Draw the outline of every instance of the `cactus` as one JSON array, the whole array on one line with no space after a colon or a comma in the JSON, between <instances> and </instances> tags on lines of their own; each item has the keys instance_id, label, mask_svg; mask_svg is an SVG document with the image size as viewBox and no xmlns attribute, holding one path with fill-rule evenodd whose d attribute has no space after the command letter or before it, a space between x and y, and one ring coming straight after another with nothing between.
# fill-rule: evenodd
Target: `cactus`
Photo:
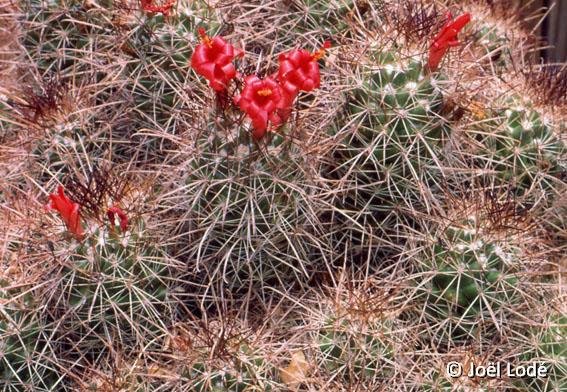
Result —
<instances>
[{"instance_id":1,"label":"cactus","mask_svg":"<svg viewBox=\"0 0 567 392\"><path fill-rule=\"evenodd\" d=\"M90 52L102 65L109 61L102 55L116 44L106 32L113 27L107 23L101 23L106 12L103 8L88 9L86 4L79 1L62 2L54 1L50 3L31 0L22 6L27 19L24 25L26 28L23 42L30 56L35 60L35 64L42 75L46 73L70 77L76 72L84 72L92 67L95 60L91 63L83 61L80 54ZM99 73L97 81L101 81L103 75Z\"/></svg>"},{"instance_id":2,"label":"cactus","mask_svg":"<svg viewBox=\"0 0 567 392\"><path fill-rule=\"evenodd\" d=\"M512 63L511 41L505 32L494 26L486 25L477 26L478 30L475 35L476 38L483 52L482 53L488 60L489 64L494 65L498 70L506 69L506 67Z\"/></svg>"},{"instance_id":3,"label":"cactus","mask_svg":"<svg viewBox=\"0 0 567 392\"><path fill-rule=\"evenodd\" d=\"M88 134L88 128L80 128L72 123L57 130L47 132L43 140L39 141L31 152L38 163L33 169L37 173L37 177L44 181L47 181L53 178L53 173L57 173L57 180L62 181L71 174L72 167L68 162L75 162L78 166L87 157L94 158L103 154L92 141Z\"/></svg>"},{"instance_id":4,"label":"cactus","mask_svg":"<svg viewBox=\"0 0 567 392\"><path fill-rule=\"evenodd\" d=\"M477 231L478 227L473 218L446 228L444 244L434 245L431 261L426 262L426 268L434 272L429 288L428 309L440 323L447 321L454 324L453 339L464 336L474 336L475 328L480 320L491 318L491 314L497 313L502 305L509 306L519 302L518 279L514 273L513 260L517 257L515 249L508 249L493 241L488 241Z\"/></svg>"},{"instance_id":5,"label":"cactus","mask_svg":"<svg viewBox=\"0 0 567 392\"><path fill-rule=\"evenodd\" d=\"M21 288L11 288L7 281L2 281L0 285L0 343L0 389L10 391L30 390L39 391L48 391L55 387L60 379L52 351L53 347L49 345L49 330L45 324L45 320L40 318L41 313L38 309L38 304L32 293Z\"/></svg>"},{"instance_id":6,"label":"cactus","mask_svg":"<svg viewBox=\"0 0 567 392\"><path fill-rule=\"evenodd\" d=\"M197 362L184 372L183 376L192 381L191 384L191 390L196 392L215 391L233 391L235 392L244 391L255 388L261 388L266 391L274 391L274 386L270 379L276 378L272 371L271 375L265 370L266 366L262 357L255 357L245 345L240 347L238 356L235 360L233 369L220 369L206 364L206 362Z\"/></svg>"},{"instance_id":7,"label":"cactus","mask_svg":"<svg viewBox=\"0 0 567 392\"><path fill-rule=\"evenodd\" d=\"M387 377L391 371L387 365L392 359L392 350L387 341L381 336L382 332L376 331L372 328L367 331L358 330L344 320L342 322L336 321L330 321L320 329L318 337L318 348L322 366L328 372L336 377L340 377L342 383L354 385L358 382L367 382L373 379ZM388 325L380 326L384 331L388 331Z\"/></svg>"},{"instance_id":8,"label":"cactus","mask_svg":"<svg viewBox=\"0 0 567 392\"><path fill-rule=\"evenodd\" d=\"M179 389L195 392L209 392L232 391L237 392L251 390L273 391L278 390L277 374L274 367L270 365L260 353L255 352L245 342L231 348L229 354L224 353L222 358L209 358L211 347L192 347L192 352L185 352L175 351L174 356L175 360L165 366L160 362L151 363L147 366L141 366L134 361L120 361L112 370L112 375L101 376L101 374L110 373L109 369L99 369L86 376L85 380L80 383L82 390L91 391L97 391L120 387L125 389L138 390L150 390Z\"/></svg>"},{"instance_id":9,"label":"cactus","mask_svg":"<svg viewBox=\"0 0 567 392\"><path fill-rule=\"evenodd\" d=\"M526 362L531 363L535 361L546 364L548 374L546 378L524 379L519 384L534 391L545 392L559 391L564 390L567 385L567 368L566 364L567 356L567 319L564 314L551 314L547 319L546 325L536 328L531 328L531 334L535 341L535 346L528 352L524 356Z\"/></svg>"},{"instance_id":10,"label":"cactus","mask_svg":"<svg viewBox=\"0 0 567 392\"><path fill-rule=\"evenodd\" d=\"M65 223L65 228L74 238L73 242L68 240L59 243L54 252L62 252L62 260L51 295L44 300L45 306L53 311L53 317L58 318L55 334L59 340L76 342L74 347L66 355L78 355L77 365L87 358L102 358L113 347L119 347L125 351L156 345L157 339L169 324L161 318L171 310L169 296L172 277L171 270L176 264L164 256L166 247L163 243L160 249L155 246L143 220L135 215L145 195L142 190L134 190L131 181L102 165L91 170L84 182L77 177L71 178L66 186L67 195L63 186L59 186L56 193L49 195L48 209L56 211ZM127 208L128 213L124 212L120 206Z\"/></svg>"},{"instance_id":11,"label":"cactus","mask_svg":"<svg viewBox=\"0 0 567 392\"><path fill-rule=\"evenodd\" d=\"M562 123L555 123L546 118L528 103L523 103L518 96L508 100L508 105L503 105L493 113L485 120L480 120L477 126L479 130L475 137L480 141L482 148L477 159L480 165L490 168L496 172L500 180L497 184L510 184L519 197L527 193L533 188L543 190L557 188L560 184L557 179L564 171L563 163L567 150L563 141L559 139L563 127ZM486 133L486 128L491 129L490 133Z\"/></svg>"},{"instance_id":12,"label":"cactus","mask_svg":"<svg viewBox=\"0 0 567 392\"><path fill-rule=\"evenodd\" d=\"M91 240L80 244L68 260L61 274L58 295L54 297L52 305L66 310L58 332L68 338L78 339L85 350L93 353L105 348L100 340L106 341L105 336L111 336L124 347L133 347L138 344L146 345L160 335L167 325L163 321L162 316L168 312L168 284L169 268L160 257L160 251L144 241L144 228L140 222L123 235L101 228L94 233Z\"/></svg>"},{"instance_id":13,"label":"cactus","mask_svg":"<svg viewBox=\"0 0 567 392\"><path fill-rule=\"evenodd\" d=\"M305 340L308 335L310 351L309 361L313 366L313 377L319 376L328 385L335 385L347 388L359 387L371 389L393 376L395 372L401 370L396 361L397 344L401 339L396 324L394 294L386 287L377 286L378 282L371 280L358 280L354 271L344 271L334 277L334 286L327 292L317 293L315 297L305 299L305 303L310 305L307 313L303 314L307 327L299 330L301 335L295 339ZM349 274L353 274L348 280L344 278Z\"/></svg>"},{"instance_id":14,"label":"cactus","mask_svg":"<svg viewBox=\"0 0 567 392\"><path fill-rule=\"evenodd\" d=\"M493 75L504 75L519 64L523 64L527 52L537 48L537 41L530 31L533 27L528 20L541 18L543 10L531 7L527 3L514 1L506 1L496 2L488 0L466 2L464 8L472 10L474 22L469 31L475 41L472 47L475 57L471 59L482 72Z\"/></svg>"},{"instance_id":15,"label":"cactus","mask_svg":"<svg viewBox=\"0 0 567 392\"><path fill-rule=\"evenodd\" d=\"M132 80L132 86L128 88L134 98L137 110L149 117L141 116L140 121L146 121L152 126L169 126L175 119L174 113L186 110L186 94L181 93L187 86L190 73L189 60L194 48L195 37L198 27L203 24L211 31L217 31L221 28L214 12L207 8L204 2L196 1L184 7L180 5L176 16L166 18L162 15L146 14L144 22L135 31L125 44L124 49L134 60L127 69L128 74L137 75Z\"/></svg>"},{"instance_id":16,"label":"cactus","mask_svg":"<svg viewBox=\"0 0 567 392\"><path fill-rule=\"evenodd\" d=\"M331 167L331 178L336 177L348 184L338 204L345 213L339 219L342 228L337 230L334 242L351 246L345 248L348 253L365 259L358 249L370 248L372 259L377 257L372 247L389 247L393 242L386 236L377 237L376 227L382 233L389 235L389 228L395 227L406 218L402 216L427 205L427 189L437 187L443 178L441 156L442 148L450 134L449 121L441 115L444 104L442 91L443 75L426 73L420 57L403 58L392 51L373 50L361 72L362 80L348 96L345 121L330 131L343 136L342 143L335 151L335 160Z\"/></svg>"},{"instance_id":17,"label":"cactus","mask_svg":"<svg viewBox=\"0 0 567 392\"><path fill-rule=\"evenodd\" d=\"M249 132L242 127L237 126L226 135L219 129L199 142L201 150L188 164L186 182L183 187L192 216L191 223L197 230L192 242L191 257L197 260L197 268L205 267L211 283L221 279L232 289L243 289L252 284L258 287L276 284L288 284L306 275L309 267L309 244L314 241L309 235L317 230L317 205L313 196L315 188L302 170L300 152L280 135L274 135L265 152L256 147ZM292 236L286 235L290 232L297 233Z\"/></svg>"},{"instance_id":18,"label":"cactus","mask_svg":"<svg viewBox=\"0 0 567 392\"><path fill-rule=\"evenodd\" d=\"M159 362L150 364L149 368L156 368L151 373L175 374L177 377L165 377L156 379L154 386L187 390L198 392L213 391L235 391L258 390L272 391L279 390L276 369L268 358L263 346L259 344L265 337L255 331L244 328L234 316L226 315L218 319L201 320L197 322L179 323L168 333L164 349L173 360L166 366Z\"/></svg>"},{"instance_id":19,"label":"cactus","mask_svg":"<svg viewBox=\"0 0 567 392\"><path fill-rule=\"evenodd\" d=\"M445 119L440 115L443 99L440 87L442 83L437 75L425 75L420 61L412 58L406 63L399 61L392 52L373 54L372 61L377 64L375 69L365 70L362 85L353 92L348 109L349 120L357 124L345 141L346 146L343 159L348 166L345 170L350 171L362 193L367 195L360 205L364 205L373 200L373 204L383 203L387 200L401 201L408 205L419 200L415 184L422 181L432 183L435 163L441 147L449 132Z\"/></svg>"},{"instance_id":20,"label":"cactus","mask_svg":"<svg viewBox=\"0 0 567 392\"><path fill-rule=\"evenodd\" d=\"M539 281L538 264L544 257L534 250L541 246L541 239L537 237L530 217L519 211L513 201L504 199L498 193L488 192L471 196L449 197L442 211L443 218L429 230L415 253L416 273L413 277L415 292L421 299L423 320L434 332L429 338L448 344L478 339L504 329L513 328L516 322L521 323L515 315L535 305L527 297L537 298L535 290Z\"/></svg>"},{"instance_id":21,"label":"cactus","mask_svg":"<svg viewBox=\"0 0 567 392\"><path fill-rule=\"evenodd\" d=\"M302 24L307 31L319 30L323 30L326 35L333 37L337 37L341 35L348 34L349 22L349 17L351 23L356 10L355 5L356 2L351 0L328 1L318 0L303 0L294 5L297 10L295 10L301 17Z\"/></svg>"}]
</instances>

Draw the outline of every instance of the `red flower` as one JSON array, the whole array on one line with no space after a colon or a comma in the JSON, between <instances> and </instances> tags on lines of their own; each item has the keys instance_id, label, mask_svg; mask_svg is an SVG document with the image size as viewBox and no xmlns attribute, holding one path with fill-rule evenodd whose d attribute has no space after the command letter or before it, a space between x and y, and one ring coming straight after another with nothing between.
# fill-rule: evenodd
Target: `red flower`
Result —
<instances>
[{"instance_id":1,"label":"red flower","mask_svg":"<svg viewBox=\"0 0 567 392\"><path fill-rule=\"evenodd\" d=\"M283 104L282 99L282 95L279 84L271 77L267 77L263 80L254 75L250 75L245 78L245 85L240 95L234 98L235 103L240 107L240 109L247 113L251 120L254 128L253 135L256 139L260 139L265 135L268 125L268 120L272 121L275 125L280 125L280 119L275 113L276 109Z\"/></svg>"},{"instance_id":2,"label":"red flower","mask_svg":"<svg viewBox=\"0 0 567 392\"><path fill-rule=\"evenodd\" d=\"M77 239L81 239L84 235L83 229L81 225L79 212L80 204L71 201L64 193L64 189L60 184L57 190L57 194L53 194L49 195L49 201L46 206L48 210L55 210L59 212L69 231L74 234Z\"/></svg>"},{"instance_id":3,"label":"red flower","mask_svg":"<svg viewBox=\"0 0 567 392\"><path fill-rule=\"evenodd\" d=\"M459 42L457 37L459 33L471 20L471 16L468 12L462 15L453 20L451 14L448 13L447 18L448 20L442 29L434 39L429 51L428 68L431 72L436 71L442 59L449 48L459 45Z\"/></svg>"},{"instance_id":4,"label":"red flower","mask_svg":"<svg viewBox=\"0 0 567 392\"><path fill-rule=\"evenodd\" d=\"M153 4L153 0L141 0L141 5L143 10L147 12L156 13L161 13L165 16L168 16L170 11L174 4L175 4L176 0L168 0L162 5L161 6L157 6Z\"/></svg>"},{"instance_id":5,"label":"red flower","mask_svg":"<svg viewBox=\"0 0 567 392\"><path fill-rule=\"evenodd\" d=\"M217 36L212 39L206 35L204 28L199 28L199 33L202 43L197 46L191 58L191 65L197 73L205 77L210 82L210 86L216 91L221 91L225 90L228 84L236 75L236 70L232 62L235 56L235 51L233 46L226 42L224 38Z\"/></svg>"},{"instance_id":6,"label":"red flower","mask_svg":"<svg viewBox=\"0 0 567 392\"><path fill-rule=\"evenodd\" d=\"M320 83L320 77L319 66L317 61L324 56L326 49L330 47L330 42L326 41L323 47L313 54L306 50L299 49L280 55L280 66L278 76L283 89L287 92L290 97L295 97L300 90L307 92L319 87Z\"/></svg>"},{"instance_id":7,"label":"red flower","mask_svg":"<svg viewBox=\"0 0 567 392\"><path fill-rule=\"evenodd\" d=\"M325 41L324 46L314 53L302 49L294 50L279 56L280 66L278 73L278 78L281 89L281 98L278 103L276 112L272 121L275 126L280 125L288 119L291 113L291 107L299 91L311 91L320 86L320 77L319 66L317 61L324 56L326 49L330 47L330 41Z\"/></svg>"},{"instance_id":8,"label":"red flower","mask_svg":"<svg viewBox=\"0 0 567 392\"><path fill-rule=\"evenodd\" d=\"M128 224L128 218L124 211L117 206L115 206L117 205L113 206L107 210L107 215L112 225L114 225L115 221L115 215L118 216L120 223L120 227L123 233L127 230Z\"/></svg>"}]
</instances>

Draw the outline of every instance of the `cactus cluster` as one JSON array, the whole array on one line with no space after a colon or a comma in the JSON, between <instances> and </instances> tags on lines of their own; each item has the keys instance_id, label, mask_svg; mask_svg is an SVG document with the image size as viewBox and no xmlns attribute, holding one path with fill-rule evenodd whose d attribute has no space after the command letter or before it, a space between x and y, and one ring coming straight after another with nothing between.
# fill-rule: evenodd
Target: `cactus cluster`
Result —
<instances>
[{"instance_id":1,"label":"cactus cluster","mask_svg":"<svg viewBox=\"0 0 567 392\"><path fill-rule=\"evenodd\" d=\"M557 178L564 170L562 164L566 151L565 143L559 138L563 131L564 124L554 124L551 119L547 119L529 103L523 103L519 97L512 97L497 108L489 111L484 119L480 119L477 125L477 137L482 146L482 150L479 155L481 163L496 172L501 184L509 184L519 196L532 189L544 190L557 187ZM489 134L485 134L482 130L488 127L493 131Z\"/></svg>"},{"instance_id":2,"label":"cactus cluster","mask_svg":"<svg viewBox=\"0 0 567 392\"><path fill-rule=\"evenodd\" d=\"M518 287L518 250L508 244L488 240L475 219L475 215L462 222L456 222L446 228L444 233L440 235L442 243L433 245L431 261L424 261L424 269L435 273L428 286L428 311L433 314L437 322L452 324L449 329L453 339L457 339L461 335L474 336L476 328L498 314L502 304L508 306L519 302L520 293Z\"/></svg>"},{"instance_id":3,"label":"cactus cluster","mask_svg":"<svg viewBox=\"0 0 567 392\"><path fill-rule=\"evenodd\" d=\"M142 391L431 390L481 390L557 391L565 389L564 259L566 226L564 216L567 71L541 64L536 57L539 39L533 35L538 15L517 1L396 0L207 1L173 0L23 0L0 6L0 288L0 391ZM518 366L542 360L549 368L548 378L488 379L449 376L445 366L454 359L466 368L498 361Z\"/></svg>"},{"instance_id":4,"label":"cactus cluster","mask_svg":"<svg viewBox=\"0 0 567 392\"><path fill-rule=\"evenodd\" d=\"M344 164L348 172L353 165L357 169L351 177L356 178L358 188L370 195L363 202L378 206L388 199L401 200L408 203L419 201L411 198L420 182L433 182L431 169L450 130L446 125L446 121L439 113L442 107L443 97L440 86L442 83L437 75L426 74L422 62L418 59L403 61L391 52L378 52L371 54L369 61L373 68L364 70L362 85L353 91L349 98L348 119L354 123L354 130L345 141Z\"/></svg>"}]
</instances>

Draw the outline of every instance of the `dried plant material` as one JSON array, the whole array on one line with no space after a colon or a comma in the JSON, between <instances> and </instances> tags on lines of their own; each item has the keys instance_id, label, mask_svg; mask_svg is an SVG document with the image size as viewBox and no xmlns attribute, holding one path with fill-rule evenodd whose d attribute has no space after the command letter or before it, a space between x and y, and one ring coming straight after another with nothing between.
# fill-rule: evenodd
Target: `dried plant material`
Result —
<instances>
[{"instance_id":1,"label":"dried plant material","mask_svg":"<svg viewBox=\"0 0 567 392\"><path fill-rule=\"evenodd\" d=\"M20 29L17 22L18 10L15 2L4 0L0 0L0 104L2 101L2 96L9 95L12 90L17 87L17 68L18 63L15 59L22 53L17 40Z\"/></svg>"},{"instance_id":2,"label":"dried plant material","mask_svg":"<svg viewBox=\"0 0 567 392\"><path fill-rule=\"evenodd\" d=\"M311 366L307 361L304 354L302 350L299 350L292 353L292 357L290 362L288 366L282 369L281 368L280 376L283 382L291 388L297 388L303 383L307 381L309 374Z\"/></svg>"}]
</instances>

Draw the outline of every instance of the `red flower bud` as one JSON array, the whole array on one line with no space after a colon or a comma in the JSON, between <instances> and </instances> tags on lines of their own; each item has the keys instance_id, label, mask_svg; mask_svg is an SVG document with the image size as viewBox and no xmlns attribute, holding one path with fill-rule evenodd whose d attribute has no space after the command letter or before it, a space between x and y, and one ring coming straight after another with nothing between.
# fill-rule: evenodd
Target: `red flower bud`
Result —
<instances>
[{"instance_id":1,"label":"red flower bud","mask_svg":"<svg viewBox=\"0 0 567 392\"><path fill-rule=\"evenodd\" d=\"M49 195L49 201L46 207L49 210L54 210L58 211L70 232L74 234L77 239L82 239L84 235L83 229L81 225L79 212L80 206L79 204L71 201L64 193L64 188L60 185L57 190L57 194L53 194Z\"/></svg>"},{"instance_id":2,"label":"red flower bud","mask_svg":"<svg viewBox=\"0 0 567 392\"><path fill-rule=\"evenodd\" d=\"M107 215L112 225L116 224L115 223L115 215L119 217L120 227L123 233L124 232L126 231L128 227L128 218L127 216L122 209L121 210L117 205L113 206L107 210Z\"/></svg>"},{"instance_id":3,"label":"red flower bud","mask_svg":"<svg viewBox=\"0 0 567 392\"><path fill-rule=\"evenodd\" d=\"M153 0L141 0L141 5L143 10L147 12L154 13L162 13L164 16L168 16L171 9L174 5L176 1L177 0L167 0L163 5L159 6L157 6L153 4Z\"/></svg>"},{"instance_id":4,"label":"red flower bud","mask_svg":"<svg viewBox=\"0 0 567 392\"><path fill-rule=\"evenodd\" d=\"M221 91L225 90L229 83L236 75L236 70L232 62L235 56L235 51L233 46L226 42L224 38L217 36L211 39L206 34L203 28L199 28L199 33L202 43L197 46L191 58L191 65L195 70L199 74L206 78L209 82L211 87L216 91Z\"/></svg>"},{"instance_id":5,"label":"red flower bud","mask_svg":"<svg viewBox=\"0 0 567 392\"><path fill-rule=\"evenodd\" d=\"M279 119L275 113L278 105L282 105L282 95L279 84L271 77L267 77L263 80L254 75L250 75L245 78L245 85L241 94L234 98L235 103L250 117L254 128L253 135L256 139L260 139L265 135L268 125L268 119L278 126Z\"/></svg>"},{"instance_id":6,"label":"red flower bud","mask_svg":"<svg viewBox=\"0 0 567 392\"><path fill-rule=\"evenodd\" d=\"M459 42L457 37L459 33L471 20L471 16L468 12L462 15L453 20L451 14L448 13L447 18L448 20L442 29L434 39L430 48L427 68L432 72L436 71L439 65L449 48L459 45Z\"/></svg>"}]
</instances>

